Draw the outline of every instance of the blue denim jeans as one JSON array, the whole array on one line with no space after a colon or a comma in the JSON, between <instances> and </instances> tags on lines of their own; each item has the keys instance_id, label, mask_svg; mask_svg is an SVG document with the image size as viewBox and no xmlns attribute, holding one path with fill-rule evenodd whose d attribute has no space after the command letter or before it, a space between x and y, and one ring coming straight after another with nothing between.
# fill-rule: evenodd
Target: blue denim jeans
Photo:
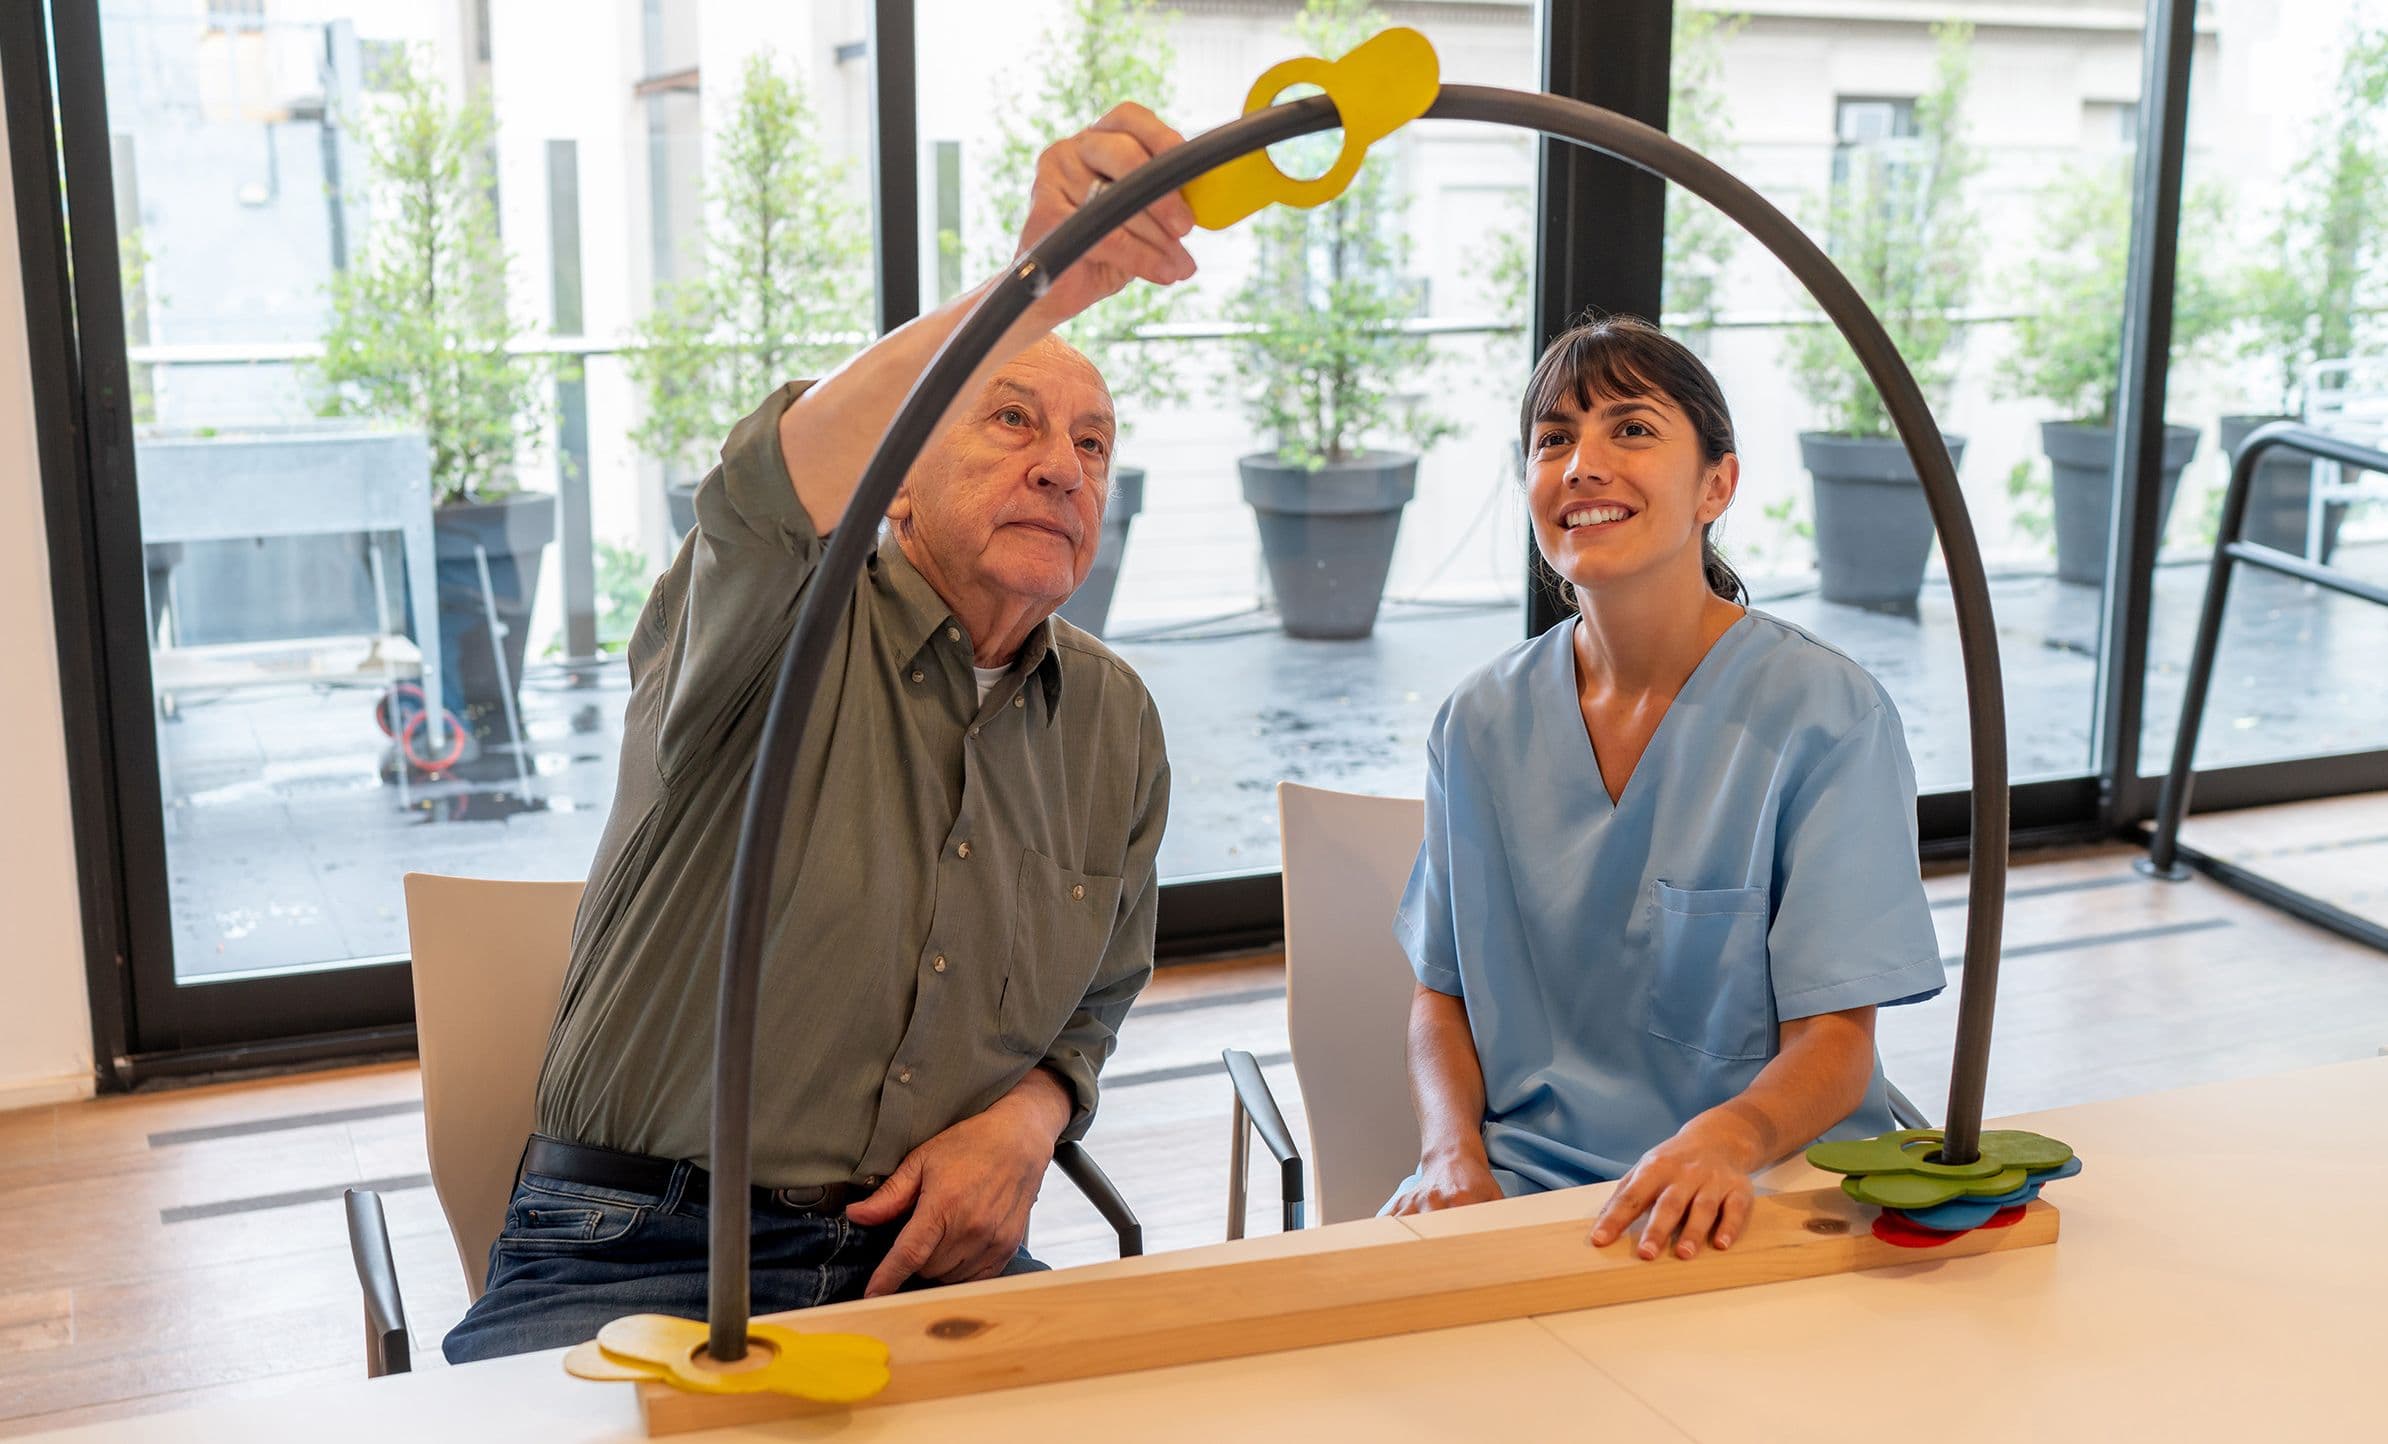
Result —
<instances>
[{"instance_id":1,"label":"blue denim jeans","mask_svg":"<svg viewBox=\"0 0 2388 1444\"><path fill-rule=\"evenodd\" d=\"M682 1163L660 1196L596 1188L534 1173L519 1178L500 1234L491 1251L486 1290L442 1343L447 1360L456 1363L566 1346L593 1338L605 1323L631 1313L662 1313L702 1320L707 1304L708 1209L681 1198L694 1168ZM757 1209L752 1220L750 1305L757 1316L857 1298L901 1230L901 1221L869 1228L836 1215L814 1216ZM1004 1272L1017 1273L1044 1269L1023 1251Z\"/></svg>"}]
</instances>

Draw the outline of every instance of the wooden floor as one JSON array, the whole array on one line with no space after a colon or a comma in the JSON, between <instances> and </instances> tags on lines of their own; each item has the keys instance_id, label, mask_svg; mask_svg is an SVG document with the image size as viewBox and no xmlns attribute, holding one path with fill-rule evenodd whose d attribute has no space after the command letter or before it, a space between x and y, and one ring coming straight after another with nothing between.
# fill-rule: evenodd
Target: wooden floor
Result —
<instances>
[{"instance_id":1,"label":"wooden floor","mask_svg":"<svg viewBox=\"0 0 2388 1444\"><path fill-rule=\"evenodd\" d=\"M385 1190L419 1367L440 1367L437 1341L465 1307L464 1277L426 1182L417 1077L412 1066L387 1066L0 1113L0 1435L271 1390L361 1371L361 1318L337 1200L343 1186L370 1180ZM2011 877L1990 1111L1997 1114L2368 1056L2388 1045L2388 960L2204 882L2158 884L2130 871L2134 850L2117 847L2026 858ZM1090 1146L1141 1214L1152 1250L1216 1241L1223 1234L1228 1095L1216 1056L1227 1045L1259 1052L1283 1101L1299 1105L1285 1056L1281 969L1274 957L1165 969L1125 1026ZM2188 840L2301 880L2323 879L2340 901L2379 903L2388 868L2340 860L2328 838L2378 859L2388 848L2388 797L2198 819ZM1882 1048L1891 1076L1930 1113L1942 1101L1957 992L1882 1017ZM1110 1235L1058 1177L1040 1202L1030 1246L1057 1265L1104 1257ZM1928 878L1946 955L1961 950L1965 918L1962 875ZM1253 1232L1275 1227L1265 1183L1254 1188Z\"/></svg>"}]
</instances>

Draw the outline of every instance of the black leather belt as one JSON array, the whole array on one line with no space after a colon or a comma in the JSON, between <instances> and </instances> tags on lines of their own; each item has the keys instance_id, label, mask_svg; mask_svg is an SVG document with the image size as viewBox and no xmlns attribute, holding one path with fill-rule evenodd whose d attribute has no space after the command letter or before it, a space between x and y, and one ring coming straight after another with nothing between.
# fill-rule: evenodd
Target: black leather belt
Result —
<instances>
[{"instance_id":1,"label":"black leather belt","mask_svg":"<svg viewBox=\"0 0 2388 1444\"><path fill-rule=\"evenodd\" d=\"M668 1159L559 1140L534 1133L524 1153L519 1173L534 1173L589 1187L661 1197L667 1192L677 1162ZM839 1214L859 1193L852 1185L840 1182L806 1187L752 1188L754 1208L804 1215ZM710 1174L693 1166L681 1200L703 1206L710 1198Z\"/></svg>"}]
</instances>

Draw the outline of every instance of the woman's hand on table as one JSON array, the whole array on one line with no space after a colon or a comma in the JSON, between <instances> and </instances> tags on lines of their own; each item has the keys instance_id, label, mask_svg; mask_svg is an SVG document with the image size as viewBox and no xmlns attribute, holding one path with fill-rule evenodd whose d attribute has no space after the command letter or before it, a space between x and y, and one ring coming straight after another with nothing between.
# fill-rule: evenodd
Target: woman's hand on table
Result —
<instances>
[{"instance_id":1,"label":"woman's hand on table","mask_svg":"<svg viewBox=\"0 0 2388 1444\"><path fill-rule=\"evenodd\" d=\"M1589 1241L1602 1248L1624 1234L1636 1220L1649 1215L1636 1251L1642 1259L1655 1259L1671 1240L1678 1257L1692 1259L1705 1239L1721 1250L1729 1248L1747 1224L1754 1198L1750 1160L1759 1150L1751 1128L1731 1118L1708 1114L1693 1120L1675 1135L1647 1152L1620 1182L1610 1200L1595 1219Z\"/></svg>"}]
</instances>

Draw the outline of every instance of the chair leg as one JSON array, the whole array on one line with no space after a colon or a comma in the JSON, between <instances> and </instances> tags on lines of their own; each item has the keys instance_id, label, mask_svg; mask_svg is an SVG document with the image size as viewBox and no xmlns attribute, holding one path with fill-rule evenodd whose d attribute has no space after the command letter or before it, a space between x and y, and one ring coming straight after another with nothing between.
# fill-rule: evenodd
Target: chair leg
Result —
<instances>
[{"instance_id":1,"label":"chair leg","mask_svg":"<svg viewBox=\"0 0 2388 1444\"><path fill-rule=\"evenodd\" d=\"M1886 1081L1889 1109L1895 1125L1902 1129L1920 1129L1932 1126L1922 1112L1897 1086Z\"/></svg>"},{"instance_id":2,"label":"chair leg","mask_svg":"<svg viewBox=\"0 0 2388 1444\"><path fill-rule=\"evenodd\" d=\"M1249 1164L1250 1118L1239 1093L1234 1098L1231 1116L1231 1136L1226 1227L1225 1237L1232 1241L1245 1237Z\"/></svg>"},{"instance_id":3,"label":"chair leg","mask_svg":"<svg viewBox=\"0 0 2388 1444\"><path fill-rule=\"evenodd\" d=\"M349 1189L343 1193L352 1258L363 1294L367 1377L411 1371L410 1338L403 1310L384 1212L379 1195L371 1190Z\"/></svg>"},{"instance_id":4,"label":"chair leg","mask_svg":"<svg viewBox=\"0 0 2388 1444\"><path fill-rule=\"evenodd\" d=\"M1055 1146L1054 1161L1064 1174L1097 1209L1115 1232L1121 1258L1137 1256L1143 1252L1141 1226L1127 1202L1083 1145L1075 1141L1066 1141Z\"/></svg>"},{"instance_id":5,"label":"chair leg","mask_svg":"<svg viewBox=\"0 0 2388 1444\"><path fill-rule=\"evenodd\" d=\"M1250 1136L1257 1132L1279 1166L1283 1227L1290 1232L1304 1227L1306 1212L1303 1162L1256 1058L1246 1050L1228 1049L1221 1055L1232 1084L1233 1102L1227 1237L1242 1238L1246 1224L1246 1184L1248 1177Z\"/></svg>"}]
</instances>

